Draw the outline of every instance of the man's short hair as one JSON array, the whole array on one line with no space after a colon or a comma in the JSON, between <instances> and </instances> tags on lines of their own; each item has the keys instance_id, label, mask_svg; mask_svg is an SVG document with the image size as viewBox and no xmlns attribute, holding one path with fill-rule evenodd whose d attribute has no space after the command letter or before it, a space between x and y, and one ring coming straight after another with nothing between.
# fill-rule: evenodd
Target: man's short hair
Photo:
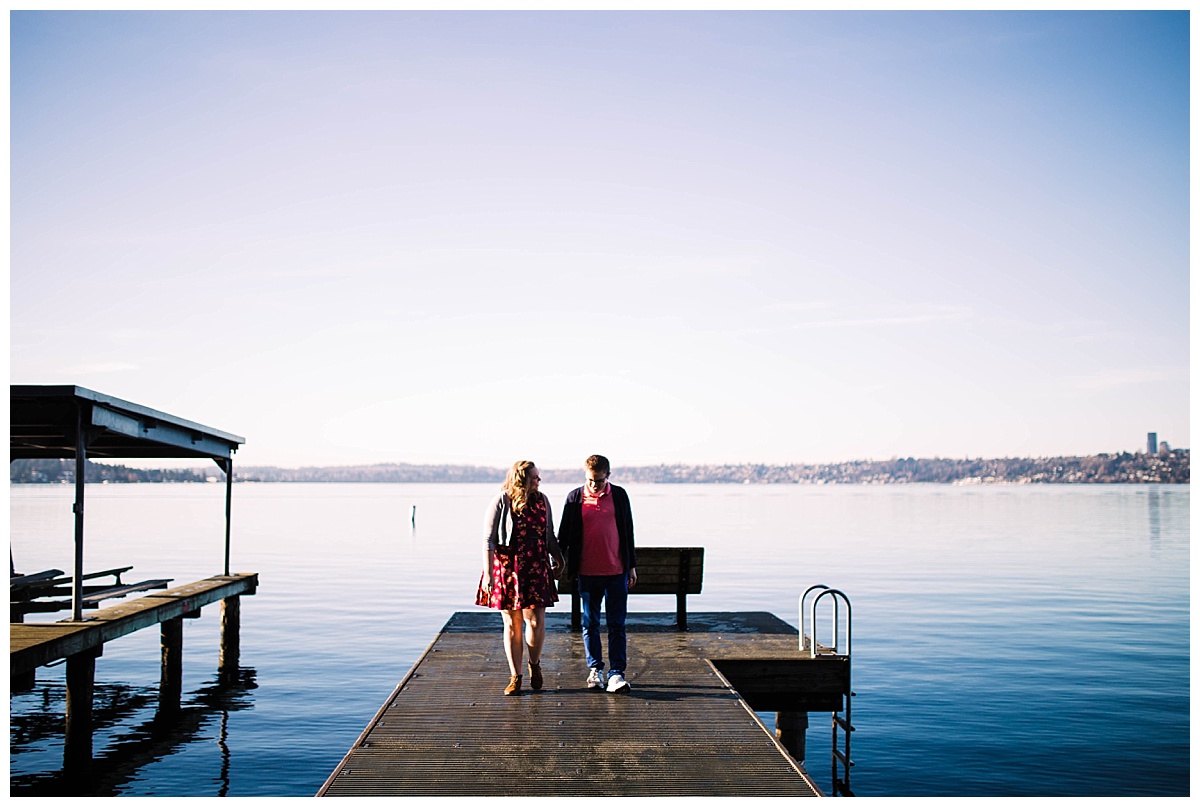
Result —
<instances>
[{"instance_id":1,"label":"man's short hair","mask_svg":"<svg viewBox=\"0 0 1200 807\"><path fill-rule=\"evenodd\" d=\"M588 457L585 463L585 467L589 470L606 474L611 472L610 464L608 459L601 455L595 454Z\"/></svg>"}]
</instances>

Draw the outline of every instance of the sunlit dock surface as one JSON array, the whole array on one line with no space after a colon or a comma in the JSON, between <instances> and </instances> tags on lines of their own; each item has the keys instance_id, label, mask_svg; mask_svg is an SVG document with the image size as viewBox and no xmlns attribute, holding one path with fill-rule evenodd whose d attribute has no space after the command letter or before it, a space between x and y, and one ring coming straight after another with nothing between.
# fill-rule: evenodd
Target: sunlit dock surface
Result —
<instances>
[{"instance_id":1,"label":"sunlit dock surface","mask_svg":"<svg viewBox=\"0 0 1200 807\"><path fill-rule=\"evenodd\" d=\"M803 659L797 647L797 630L769 612L689 613L687 633L676 631L674 613L629 613L629 691L619 695L587 689L582 635L569 630L569 614L548 612L543 662L544 690L532 692L524 669L522 695L508 698L501 693L508 680L499 613L478 611L455 613L370 723L318 793L323 796L437 795L620 796L818 796L820 790L753 712L767 702L794 708L824 708L849 687L849 662L843 657ZM750 696L734 687L757 691Z\"/></svg>"},{"instance_id":2,"label":"sunlit dock surface","mask_svg":"<svg viewBox=\"0 0 1200 807\"><path fill-rule=\"evenodd\" d=\"M245 594L255 594L258 580L257 574L239 574L227 576L217 576L186 585L147 595L92 612L81 622L62 621L49 623L10 623L10 676L16 676L41 666L85 652L99 652L105 643L135 631L190 615L197 615L201 607Z\"/></svg>"}]
</instances>

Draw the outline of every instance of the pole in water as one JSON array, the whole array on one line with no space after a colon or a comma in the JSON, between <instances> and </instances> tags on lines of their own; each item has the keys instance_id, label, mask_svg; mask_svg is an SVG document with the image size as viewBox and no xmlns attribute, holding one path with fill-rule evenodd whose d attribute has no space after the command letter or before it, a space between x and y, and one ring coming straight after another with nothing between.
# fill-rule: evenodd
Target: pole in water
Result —
<instances>
[{"instance_id":1,"label":"pole in water","mask_svg":"<svg viewBox=\"0 0 1200 807\"><path fill-rule=\"evenodd\" d=\"M411 514L411 523L415 528L416 514L416 506L413 504Z\"/></svg>"}]
</instances>

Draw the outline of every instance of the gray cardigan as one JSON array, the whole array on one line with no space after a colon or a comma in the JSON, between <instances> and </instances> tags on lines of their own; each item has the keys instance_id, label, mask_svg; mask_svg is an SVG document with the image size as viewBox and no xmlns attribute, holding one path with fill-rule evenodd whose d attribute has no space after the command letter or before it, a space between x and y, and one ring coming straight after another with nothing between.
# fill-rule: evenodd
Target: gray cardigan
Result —
<instances>
[{"instance_id":1,"label":"gray cardigan","mask_svg":"<svg viewBox=\"0 0 1200 807\"><path fill-rule=\"evenodd\" d=\"M511 501L507 495L501 492L487 509L485 517L486 536L485 541L485 550L495 551L498 546L508 546L511 540L509 532L509 521L512 516ZM562 558L562 552L555 535L551 508L548 498L543 494L547 515L546 541L548 550L554 557Z\"/></svg>"}]
</instances>

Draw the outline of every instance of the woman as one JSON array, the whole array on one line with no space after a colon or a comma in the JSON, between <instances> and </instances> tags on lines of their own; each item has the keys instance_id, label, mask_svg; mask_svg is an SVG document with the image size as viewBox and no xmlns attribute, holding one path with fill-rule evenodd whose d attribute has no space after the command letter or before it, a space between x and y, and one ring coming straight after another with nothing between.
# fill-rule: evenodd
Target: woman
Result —
<instances>
[{"instance_id":1,"label":"woman","mask_svg":"<svg viewBox=\"0 0 1200 807\"><path fill-rule=\"evenodd\" d=\"M508 472L502 491L488 509L486 519L485 565L477 593L476 604L502 610L505 635L505 648L511 678L503 694L516 695L520 693L522 656L527 642L530 686L534 690L540 690L543 684L540 657L545 634L544 609L558 601L554 580L566 564L555 536L551 511L547 498L539 492L540 475L534 462L517 461Z\"/></svg>"}]
</instances>

